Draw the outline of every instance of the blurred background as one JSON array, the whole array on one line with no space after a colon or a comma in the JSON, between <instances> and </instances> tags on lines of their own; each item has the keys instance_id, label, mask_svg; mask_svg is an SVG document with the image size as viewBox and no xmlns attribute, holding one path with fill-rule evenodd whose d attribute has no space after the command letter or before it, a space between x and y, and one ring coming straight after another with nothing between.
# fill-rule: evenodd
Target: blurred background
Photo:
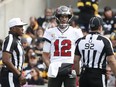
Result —
<instances>
[{"instance_id":1,"label":"blurred background","mask_svg":"<svg viewBox=\"0 0 116 87\"><path fill-rule=\"evenodd\" d=\"M103 26L103 34L107 36L111 40L115 54L116 56L116 4L116 0L0 0L0 71L3 64L1 59L2 57L2 44L4 39L7 35L9 30L8 26L8 22L11 18L18 17L22 19L22 21L28 23L28 25L24 27L25 31L24 30L24 34L21 39L22 46L24 47L25 56L25 60L23 72L22 74L26 77L27 81L28 84L27 84L22 87L47 87L48 78L47 71L48 70L42 59L43 47L44 40L43 35L46 29L47 29L58 26L57 25L57 21L54 16L54 12L56 8L62 5L65 5L71 7L73 12L73 17L70 23L71 26L78 29L81 28L84 35L86 35L87 34L89 30L88 25L89 18L94 15L95 15L99 16L103 18L104 25ZM116 87L116 80L111 71L109 67L108 68L108 77L107 82L108 80L108 86L106 87ZM79 6L80 1L84 1L85 5L86 6ZM38 80L33 82L32 79L34 78L38 78ZM87 2L85 1L90 1L91 4L85 3ZM84 13L82 8L87 9L84 11ZM111 76L113 76L113 81L112 78L110 79ZM78 87L78 80L77 82L77 87ZM39 85L40 86L35 86L35 85ZM98 5L98 9L96 9L97 7ZM36 83L38 84L33 84Z\"/></svg>"},{"instance_id":2,"label":"blurred background","mask_svg":"<svg viewBox=\"0 0 116 87\"><path fill-rule=\"evenodd\" d=\"M38 18L39 17L44 15L44 9L48 7L51 8L55 9L57 7L61 5L65 5L72 6L72 7L76 13L77 11L78 13L77 2L79 0L0 0L0 31L1 29L0 35L0 39L5 39L3 38L7 35L8 27L8 20L14 17L18 17L23 18L21 19L28 23L29 22L29 18L30 16L34 16ZM106 6L110 6L114 11L116 11L115 7L116 8L115 4L116 2L115 0L99 0L99 12L103 12L103 8Z\"/></svg>"}]
</instances>

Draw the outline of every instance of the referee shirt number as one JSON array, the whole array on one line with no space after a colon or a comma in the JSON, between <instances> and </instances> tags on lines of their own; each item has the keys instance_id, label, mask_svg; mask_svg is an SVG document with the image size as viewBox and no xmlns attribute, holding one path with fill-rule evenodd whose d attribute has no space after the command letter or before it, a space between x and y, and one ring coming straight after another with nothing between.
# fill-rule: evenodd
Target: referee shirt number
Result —
<instances>
[{"instance_id":1,"label":"referee shirt number","mask_svg":"<svg viewBox=\"0 0 116 87\"><path fill-rule=\"evenodd\" d=\"M92 43L86 43L85 45L85 49L89 49L93 50L94 48L94 44Z\"/></svg>"}]
</instances>

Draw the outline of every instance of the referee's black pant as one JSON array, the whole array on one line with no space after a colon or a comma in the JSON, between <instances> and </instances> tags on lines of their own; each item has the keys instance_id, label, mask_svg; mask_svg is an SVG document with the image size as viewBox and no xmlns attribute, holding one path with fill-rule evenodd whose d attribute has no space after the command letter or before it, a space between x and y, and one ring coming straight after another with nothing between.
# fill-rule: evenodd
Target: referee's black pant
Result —
<instances>
[{"instance_id":1,"label":"referee's black pant","mask_svg":"<svg viewBox=\"0 0 116 87\"><path fill-rule=\"evenodd\" d=\"M20 84L17 76L15 75L6 68L4 67L2 67L0 76L1 82L1 87L20 87Z\"/></svg>"},{"instance_id":2,"label":"referee's black pant","mask_svg":"<svg viewBox=\"0 0 116 87\"><path fill-rule=\"evenodd\" d=\"M79 81L79 87L106 87L106 77L105 73L106 71L105 70L97 69L90 68L86 68L83 70L82 68L82 70Z\"/></svg>"}]
</instances>

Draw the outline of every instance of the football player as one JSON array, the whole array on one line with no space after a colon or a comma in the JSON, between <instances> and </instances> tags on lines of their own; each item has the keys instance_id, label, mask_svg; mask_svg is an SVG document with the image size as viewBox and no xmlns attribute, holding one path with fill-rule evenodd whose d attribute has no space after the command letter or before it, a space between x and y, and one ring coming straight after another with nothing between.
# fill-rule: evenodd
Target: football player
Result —
<instances>
[{"instance_id":1,"label":"football player","mask_svg":"<svg viewBox=\"0 0 116 87\"><path fill-rule=\"evenodd\" d=\"M66 6L61 6L57 8L55 12L55 16L58 21L58 26L54 28L51 28L45 31L44 36L45 40L43 50L43 60L48 68L48 75L49 79L48 83L48 87L61 87L62 85L62 83L64 83L64 87L76 87L76 74L72 67L73 67L74 53L75 48L76 44L76 42L79 38L83 36L81 29L77 29L70 26L69 27L69 23L72 17L72 9Z\"/></svg>"}]
</instances>

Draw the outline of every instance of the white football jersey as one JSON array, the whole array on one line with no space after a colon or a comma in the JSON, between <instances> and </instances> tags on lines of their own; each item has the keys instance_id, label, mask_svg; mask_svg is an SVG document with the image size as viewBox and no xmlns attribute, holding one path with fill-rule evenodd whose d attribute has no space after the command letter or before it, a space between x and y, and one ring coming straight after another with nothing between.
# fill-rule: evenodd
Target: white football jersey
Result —
<instances>
[{"instance_id":1,"label":"white football jersey","mask_svg":"<svg viewBox=\"0 0 116 87\"><path fill-rule=\"evenodd\" d=\"M45 39L47 40L44 44L43 51L46 52L50 52L51 56L50 57L50 61L53 62L57 62L59 61L63 63L73 63L74 55L75 48L76 46L76 42L78 39L79 38L83 36L81 29L77 29L70 26L68 28L63 31L57 27L53 28L51 28L45 31L44 36ZM49 42L50 44L47 43Z\"/></svg>"}]
</instances>

